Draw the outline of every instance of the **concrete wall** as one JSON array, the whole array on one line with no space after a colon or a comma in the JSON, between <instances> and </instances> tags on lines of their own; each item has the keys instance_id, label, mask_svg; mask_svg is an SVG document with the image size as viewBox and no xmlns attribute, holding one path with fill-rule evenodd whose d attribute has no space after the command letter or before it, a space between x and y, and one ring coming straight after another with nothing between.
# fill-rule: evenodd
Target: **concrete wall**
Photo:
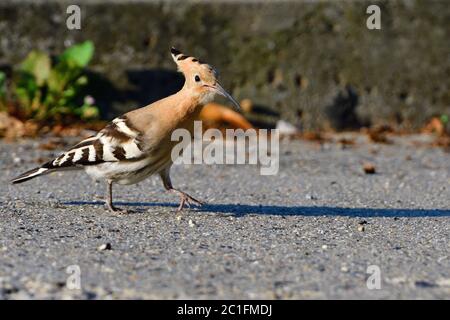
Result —
<instances>
[{"instance_id":1,"label":"concrete wall","mask_svg":"<svg viewBox=\"0 0 450 320\"><path fill-rule=\"evenodd\" d=\"M267 124L280 117L301 125L304 129L333 127L340 129L378 123L391 123L403 128L418 128L432 115L450 114L450 95L449 91L450 59L449 31L450 7L446 0L438 1L351 1L244 2L224 1L219 2L133 1L69 1L82 4L82 27L81 31L69 31L65 26L67 2L61 1L42 1L31 3L27 1L4 1L0 3L0 64L4 68L23 59L30 50L36 48L58 53L67 45L84 40L92 40L96 46L96 55L91 67L91 75L94 79L92 92L109 117L116 113L140 106L175 91L182 83L169 54L168 48L173 44L188 54L197 56L213 65L220 71L223 84L238 100L248 98L255 102L257 115L251 117ZM365 9L371 2L381 6L382 30L367 30Z\"/></svg>"}]
</instances>

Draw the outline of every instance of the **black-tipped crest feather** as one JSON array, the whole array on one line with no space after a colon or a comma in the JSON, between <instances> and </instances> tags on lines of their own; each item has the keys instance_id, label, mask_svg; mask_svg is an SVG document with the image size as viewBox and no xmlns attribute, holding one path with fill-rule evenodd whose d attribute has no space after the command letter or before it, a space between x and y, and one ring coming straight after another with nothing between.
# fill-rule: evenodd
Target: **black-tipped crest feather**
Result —
<instances>
[{"instance_id":1,"label":"black-tipped crest feather","mask_svg":"<svg viewBox=\"0 0 450 320\"><path fill-rule=\"evenodd\" d=\"M171 47L171 53L176 56L182 53L174 47Z\"/></svg>"}]
</instances>

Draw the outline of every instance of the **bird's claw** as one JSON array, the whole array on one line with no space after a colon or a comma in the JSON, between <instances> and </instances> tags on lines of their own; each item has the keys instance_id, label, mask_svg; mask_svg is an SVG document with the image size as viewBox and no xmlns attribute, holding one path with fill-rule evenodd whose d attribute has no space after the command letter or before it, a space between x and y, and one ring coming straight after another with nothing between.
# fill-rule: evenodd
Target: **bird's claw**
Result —
<instances>
[{"instance_id":1,"label":"bird's claw","mask_svg":"<svg viewBox=\"0 0 450 320\"><path fill-rule=\"evenodd\" d=\"M204 204L203 202L196 199L186 193L179 191L178 191L181 199L180 204L177 210L177 213L181 212L186 204L189 209L191 204L195 204L199 206L201 206Z\"/></svg>"},{"instance_id":2,"label":"bird's claw","mask_svg":"<svg viewBox=\"0 0 450 320\"><path fill-rule=\"evenodd\" d=\"M130 212L129 210L121 208L117 208L117 207L111 205L107 205L107 209L112 213L121 214L129 214Z\"/></svg>"}]
</instances>

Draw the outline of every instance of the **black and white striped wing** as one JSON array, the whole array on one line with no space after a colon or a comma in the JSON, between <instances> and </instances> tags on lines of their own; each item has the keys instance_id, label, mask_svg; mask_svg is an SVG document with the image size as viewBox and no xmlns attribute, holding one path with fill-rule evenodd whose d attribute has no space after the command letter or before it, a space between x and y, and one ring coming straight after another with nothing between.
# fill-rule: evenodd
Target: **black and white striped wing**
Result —
<instances>
[{"instance_id":1,"label":"black and white striped wing","mask_svg":"<svg viewBox=\"0 0 450 320\"><path fill-rule=\"evenodd\" d=\"M128 119L124 116L115 119L96 135L83 140L72 148L46 164L48 169L52 169L83 166L94 165L107 162L130 161L135 161L143 158L145 155L142 149L141 134L129 124Z\"/></svg>"},{"instance_id":2,"label":"black and white striped wing","mask_svg":"<svg viewBox=\"0 0 450 320\"><path fill-rule=\"evenodd\" d=\"M141 134L130 125L126 115L115 119L107 126L96 135L88 138L79 143L53 160L48 162L41 166L28 171L11 180L12 183L22 183L38 176L44 175L55 170L62 169L67 169L99 164L123 161L138 161L146 156L142 149Z\"/></svg>"}]
</instances>

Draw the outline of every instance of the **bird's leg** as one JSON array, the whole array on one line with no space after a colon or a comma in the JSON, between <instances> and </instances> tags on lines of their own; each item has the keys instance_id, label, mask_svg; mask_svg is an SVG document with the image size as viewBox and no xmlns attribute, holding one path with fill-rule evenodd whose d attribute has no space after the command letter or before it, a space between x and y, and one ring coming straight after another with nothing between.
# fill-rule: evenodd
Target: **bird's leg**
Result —
<instances>
[{"instance_id":1,"label":"bird's leg","mask_svg":"<svg viewBox=\"0 0 450 320\"><path fill-rule=\"evenodd\" d=\"M200 201L194 198L188 194L182 191L173 188L168 190L168 191L178 193L178 194L180 197L180 204L177 210L177 212L181 212L184 207L184 205L188 205L186 206L190 208L190 205L193 203L199 206L203 205L203 202Z\"/></svg>"},{"instance_id":2,"label":"bird's leg","mask_svg":"<svg viewBox=\"0 0 450 320\"><path fill-rule=\"evenodd\" d=\"M200 206L203 205L203 202L198 200L186 193L177 189L173 188L170 177L170 168L167 169L160 173L161 178L165 188L167 191L177 193L180 197L180 204L177 210L177 212L181 212L186 204L189 208L191 204L195 204Z\"/></svg>"},{"instance_id":3,"label":"bird's leg","mask_svg":"<svg viewBox=\"0 0 450 320\"><path fill-rule=\"evenodd\" d=\"M128 211L114 207L112 201L112 181L107 181L107 190L106 201L106 205L109 211L114 212L128 213L126 212Z\"/></svg>"}]
</instances>

